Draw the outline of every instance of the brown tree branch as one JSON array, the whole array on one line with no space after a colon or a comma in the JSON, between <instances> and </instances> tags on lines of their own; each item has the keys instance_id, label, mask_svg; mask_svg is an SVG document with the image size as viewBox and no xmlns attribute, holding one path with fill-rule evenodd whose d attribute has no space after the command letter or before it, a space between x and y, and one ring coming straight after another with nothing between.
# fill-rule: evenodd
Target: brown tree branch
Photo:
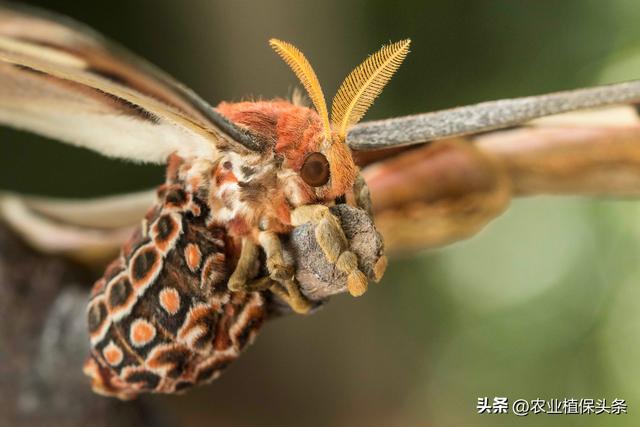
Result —
<instances>
[{"instance_id":1,"label":"brown tree branch","mask_svg":"<svg viewBox=\"0 0 640 427\"><path fill-rule=\"evenodd\" d=\"M478 149L494 157L506 171L509 178L514 196L526 196L540 194L592 195L610 197L627 197L640 195L640 124L620 127L576 125L521 129L489 134L476 138L475 143Z\"/></svg>"},{"instance_id":2,"label":"brown tree branch","mask_svg":"<svg viewBox=\"0 0 640 427\"><path fill-rule=\"evenodd\" d=\"M513 198L540 194L597 196L606 197L635 197L640 195L640 124L602 125L587 122L582 124L560 124L541 127L524 127L472 137L445 140L398 154L392 159L365 169L363 173L371 191L376 225L384 237L386 250L391 255L416 249L437 248L474 235L507 209Z\"/></svg>"}]
</instances>

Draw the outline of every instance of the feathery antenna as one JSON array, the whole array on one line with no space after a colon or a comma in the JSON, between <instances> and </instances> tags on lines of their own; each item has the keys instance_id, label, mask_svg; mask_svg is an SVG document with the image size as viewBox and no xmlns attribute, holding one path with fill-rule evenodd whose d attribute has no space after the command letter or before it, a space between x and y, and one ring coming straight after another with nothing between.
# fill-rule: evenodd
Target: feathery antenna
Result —
<instances>
[{"instance_id":1,"label":"feathery antenna","mask_svg":"<svg viewBox=\"0 0 640 427\"><path fill-rule=\"evenodd\" d=\"M331 140L331 130L326 102L323 92L316 75L309 62L301 51L291 44L277 39L270 39L269 44L294 72L306 90L323 122L324 131L328 140Z\"/></svg>"},{"instance_id":2,"label":"feathery antenna","mask_svg":"<svg viewBox=\"0 0 640 427\"><path fill-rule=\"evenodd\" d=\"M402 63L409 51L410 40L406 39L383 47L377 52L370 56L361 64L352 71L342 84L333 100L331 117L333 126L337 129L339 136L344 139L349 128L361 119L393 75Z\"/></svg>"}]
</instances>

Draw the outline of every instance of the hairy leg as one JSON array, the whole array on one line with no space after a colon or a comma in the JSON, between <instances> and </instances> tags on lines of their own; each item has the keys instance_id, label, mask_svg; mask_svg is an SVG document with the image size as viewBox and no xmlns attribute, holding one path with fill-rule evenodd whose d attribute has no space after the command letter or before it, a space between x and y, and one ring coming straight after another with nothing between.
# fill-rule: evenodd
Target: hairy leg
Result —
<instances>
[{"instance_id":1,"label":"hairy leg","mask_svg":"<svg viewBox=\"0 0 640 427\"><path fill-rule=\"evenodd\" d=\"M371 217L373 217L373 211L369 188L364 178L361 174L358 174L354 183L352 190L356 205L367 213ZM380 281L387 267L387 263L388 261L386 256L381 256L374 267L374 281L376 282Z\"/></svg>"},{"instance_id":2,"label":"hairy leg","mask_svg":"<svg viewBox=\"0 0 640 427\"><path fill-rule=\"evenodd\" d=\"M292 213L292 225L297 226L309 222L316 224L315 231L316 240L323 251L327 260L335 264L337 268L347 274L347 286L351 295L355 296L359 296L366 292L368 284L366 276L358 269L358 263L357 256L352 252L348 250L349 247L347 239L339 221L330 211L328 207L323 205L307 205L296 208Z\"/></svg>"},{"instance_id":3,"label":"hairy leg","mask_svg":"<svg viewBox=\"0 0 640 427\"><path fill-rule=\"evenodd\" d=\"M271 291L287 302L294 311L301 314L308 313L312 307L311 303L301 292L298 284L295 279L293 267L286 264L283 258L283 252L280 240L276 233L268 231L262 231L259 236L260 244L265 252L267 269L274 284L270 287Z\"/></svg>"},{"instance_id":4,"label":"hairy leg","mask_svg":"<svg viewBox=\"0 0 640 427\"><path fill-rule=\"evenodd\" d=\"M230 276L227 286L231 291L242 291L247 290L247 285L251 279L253 279L257 273L258 267L258 246L249 238L243 238L240 256L234 272Z\"/></svg>"},{"instance_id":5,"label":"hairy leg","mask_svg":"<svg viewBox=\"0 0 640 427\"><path fill-rule=\"evenodd\" d=\"M259 266L259 246L250 238L243 239L241 253L237 265L228 282L228 288L232 291L259 291L268 289L285 301L297 313L308 313L313 305L302 294L294 278L294 272L292 267L285 264L283 257L282 248L278 236L272 232L261 232L259 236L260 245L265 250L267 268L269 276L255 279Z\"/></svg>"},{"instance_id":6,"label":"hairy leg","mask_svg":"<svg viewBox=\"0 0 640 427\"><path fill-rule=\"evenodd\" d=\"M371 218L373 215L372 204L370 196L370 192L365 180L361 174L358 174L355 181L352 189L354 196L356 204L358 207L366 211Z\"/></svg>"}]
</instances>

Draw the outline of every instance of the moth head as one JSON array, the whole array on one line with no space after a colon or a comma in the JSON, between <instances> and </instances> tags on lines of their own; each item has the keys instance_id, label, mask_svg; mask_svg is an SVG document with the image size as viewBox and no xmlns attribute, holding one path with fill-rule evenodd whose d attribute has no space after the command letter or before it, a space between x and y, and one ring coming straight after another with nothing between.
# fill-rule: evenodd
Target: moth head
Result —
<instances>
[{"instance_id":1,"label":"moth head","mask_svg":"<svg viewBox=\"0 0 640 427\"><path fill-rule=\"evenodd\" d=\"M314 134L307 137L311 140L298 164L296 173L309 191L314 192L319 199L331 200L343 195L353 186L358 171L347 143L347 134L350 127L358 123L404 60L409 51L410 40L408 39L384 46L352 71L342 83L333 101L330 116L321 86L313 69L301 51L289 43L272 38L269 43L293 71L301 82L313 104L321 122Z\"/></svg>"}]
</instances>

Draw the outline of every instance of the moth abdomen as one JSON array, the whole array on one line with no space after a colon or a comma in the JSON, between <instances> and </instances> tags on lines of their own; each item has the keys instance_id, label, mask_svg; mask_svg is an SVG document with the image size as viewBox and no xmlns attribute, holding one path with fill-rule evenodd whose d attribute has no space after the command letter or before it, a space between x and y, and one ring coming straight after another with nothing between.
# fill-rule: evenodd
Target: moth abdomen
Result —
<instances>
[{"instance_id":1,"label":"moth abdomen","mask_svg":"<svg viewBox=\"0 0 640 427\"><path fill-rule=\"evenodd\" d=\"M233 247L228 245L228 232L223 226L207 224L210 211L205 201L185 182L176 177L170 180L159 192L158 204L149 213L138 230L124 247L119 258L110 265L105 274L94 286L88 312L92 351L85 370L93 379L93 387L100 393L129 399L143 392L173 393L214 378L230 363L251 340L266 316L265 298L261 293L231 292L227 289L230 259L234 258Z\"/></svg>"}]
</instances>

